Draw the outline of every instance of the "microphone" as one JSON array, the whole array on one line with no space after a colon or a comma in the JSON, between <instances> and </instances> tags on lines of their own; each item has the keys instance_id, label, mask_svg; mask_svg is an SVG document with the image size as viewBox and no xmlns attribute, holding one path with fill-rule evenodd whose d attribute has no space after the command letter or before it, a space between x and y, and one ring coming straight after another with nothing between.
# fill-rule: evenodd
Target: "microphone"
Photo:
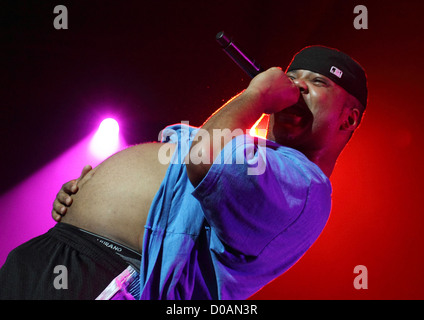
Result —
<instances>
[{"instance_id":1,"label":"microphone","mask_svg":"<svg viewBox=\"0 0 424 320\"><path fill-rule=\"evenodd\" d=\"M220 44L222 48L239 67L243 70L252 78L263 71L262 67L253 60L251 59L237 47L230 37L224 34L223 30L216 35L216 41Z\"/></svg>"}]
</instances>

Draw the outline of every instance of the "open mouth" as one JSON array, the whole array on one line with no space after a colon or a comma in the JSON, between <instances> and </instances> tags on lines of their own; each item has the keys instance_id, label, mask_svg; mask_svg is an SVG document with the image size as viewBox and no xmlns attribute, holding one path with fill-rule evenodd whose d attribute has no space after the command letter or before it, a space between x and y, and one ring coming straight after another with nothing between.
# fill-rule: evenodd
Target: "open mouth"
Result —
<instances>
[{"instance_id":1,"label":"open mouth","mask_svg":"<svg viewBox=\"0 0 424 320\"><path fill-rule=\"evenodd\" d=\"M309 118L310 114L310 112L306 105L298 103L296 104L291 106L275 114L276 118L280 121L286 123L294 125L300 125L304 123Z\"/></svg>"}]
</instances>

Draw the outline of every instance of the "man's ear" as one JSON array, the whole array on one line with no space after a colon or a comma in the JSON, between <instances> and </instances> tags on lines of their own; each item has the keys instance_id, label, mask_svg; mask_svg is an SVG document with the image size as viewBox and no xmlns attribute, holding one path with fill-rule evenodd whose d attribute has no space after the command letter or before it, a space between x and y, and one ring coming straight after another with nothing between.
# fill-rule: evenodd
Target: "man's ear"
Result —
<instances>
[{"instance_id":1,"label":"man's ear","mask_svg":"<svg viewBox=\"0 0 424 320\"><path fill-rule=\"evenodd\" d=\"M360 112L358 108L355 107L347 110L346 117L340 129L346 131L353 131L358 127L360 120Z\"/></svg>"}]
</instances>

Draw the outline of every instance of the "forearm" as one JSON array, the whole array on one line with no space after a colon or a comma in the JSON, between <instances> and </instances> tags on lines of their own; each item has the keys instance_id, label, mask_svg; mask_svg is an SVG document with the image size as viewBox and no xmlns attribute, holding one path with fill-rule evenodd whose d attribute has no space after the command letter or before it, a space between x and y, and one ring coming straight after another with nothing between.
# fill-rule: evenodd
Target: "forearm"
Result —
<instances>
[{"instance_id":1,"label":"forearm","mask_svg":"<svg viewBox=\"0 0 424 320\"><path fill-rule=\"evenodd\" d=\"M186 159L186 164L188 176L193 185L197 186L206 174L214 161L226 144L238 135L246 134L246 131L250 129L263 113L263 109L261 105L260 94L255 90L246 90L233 98L211 116L203 125L194 139Z\"/></svg>"},{"instance_id":2,"label":"forearm","mask_svg":"<svg viewBox=\"0 0 424 320\"><path fill-rule=\"evenodd\" d=\"M263 113L271 114L282 110L292 105L298 101L300 92L296 86L284 73L281 69L273 67L257 75L250 83L246 90L231 100L225 105L211 116L205 123L194 139L188 154L185 160L188 176L193 185L197 186L207 173L213 162L227 143L237 136L245 134L247 129L250 129Z\"/></svg>"}]
</instances>

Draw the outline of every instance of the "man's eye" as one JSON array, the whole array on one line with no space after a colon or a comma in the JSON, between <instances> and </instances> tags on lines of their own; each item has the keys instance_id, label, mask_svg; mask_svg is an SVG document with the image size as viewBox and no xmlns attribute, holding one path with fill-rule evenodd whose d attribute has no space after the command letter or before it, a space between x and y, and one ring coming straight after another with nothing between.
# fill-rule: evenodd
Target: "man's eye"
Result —
<instances>
[{"instance_id":1,"label":"man's eye","mask_svg":"<svg viewBox=\"0 0 424 320\"><path fill-rule=\"evenodd\" d=\"M318 83L326 85L327 84L326 81L320 78L314 78L314 80L313 81Z\"/></svg>"}]
</instances>

